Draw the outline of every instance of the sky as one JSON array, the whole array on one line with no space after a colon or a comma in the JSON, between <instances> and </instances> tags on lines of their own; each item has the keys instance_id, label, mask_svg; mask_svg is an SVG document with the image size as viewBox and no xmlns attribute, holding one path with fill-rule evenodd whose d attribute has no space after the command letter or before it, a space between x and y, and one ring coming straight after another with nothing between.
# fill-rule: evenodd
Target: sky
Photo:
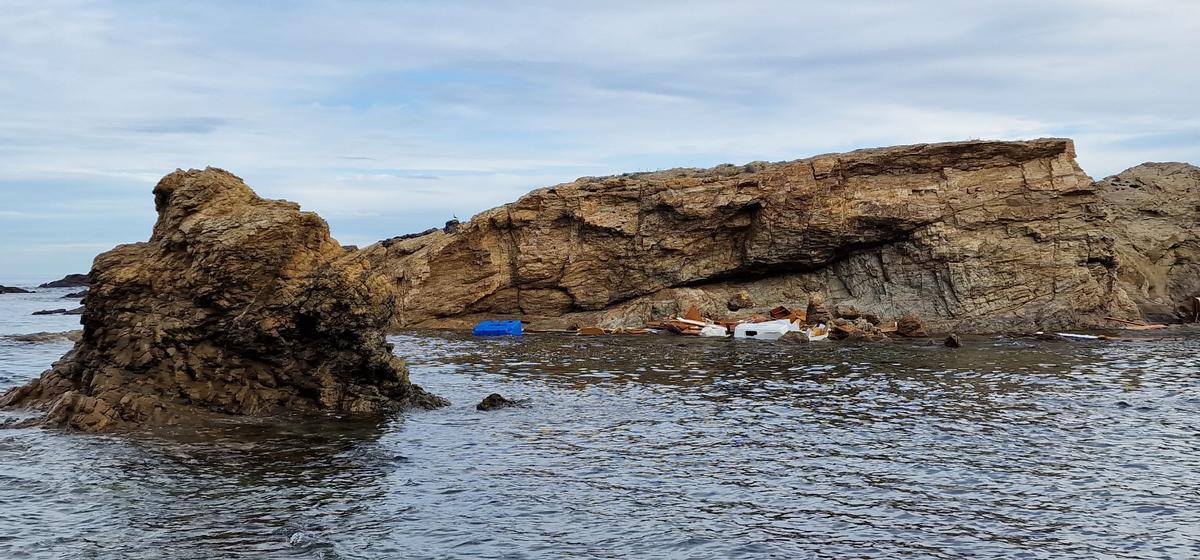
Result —
<instances>
[{"instance_id":1,"label":"sky","mask_svg":"<svg viewBox=\"0 0 1200 560\"><path fill-rule=\"evenodd\" d=\"M147 239L155 217L151 190L159 178L177 168L222 167L240 176L263 197L291 199L325 217L339 242L359 245L436 226L512 200L534 188L595 175L762 160L777 161L874 146L970 139L1074 138L1083 169L1098 179L1145 161L1200 161L1200 0L1078 0L602 1L296 1L0 0L0 277L86 272L93 256L116 245Z\"/></svg>"}]
</instances>

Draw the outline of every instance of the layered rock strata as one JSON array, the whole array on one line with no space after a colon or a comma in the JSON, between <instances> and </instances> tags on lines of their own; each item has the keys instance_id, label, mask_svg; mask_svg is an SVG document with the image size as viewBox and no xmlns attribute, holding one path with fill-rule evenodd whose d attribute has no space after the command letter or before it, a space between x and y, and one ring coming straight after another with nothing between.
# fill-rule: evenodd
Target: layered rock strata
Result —
<instances>
[{"instance_id":1,"label":"layered rock strata","mask_svg":"<svg viewBox=\"0 0 1200 560\"><path fill-rule=\"evenodd\" d=\"M153 190L158 217L149 242L123 245L95 258L80 342L41 377L0 397L0 406L41 408L46 414L31 422L89 431L192 422L216 414L254 415L327 411L373 413L406 407L435 407L446 403L409 382L408 372L385 339L385 329L393 320L394 307L387 281L374 273L362 254L345 250L330 237L325 221L290 202L260 199L238 178L220 169L177 171L163 178Z\"/></svg>"},{"instance_id":2,"label":"layered rock strata","mask_svg":"<svg viewBox=\"0 0 1200 560\"><path fill-rule=\"evenodd\" d=\"M695 303L706 317L730 318L729 300L743 294L765 308L781 304L803 309L811 292L875 315L897 317L911 312L923 318L932 331L986 332L1108 326L1107 317L1142 320L1151 302L1171 307L1194 291L1195 179L1153 168L1135 172L1158 189L1121 194L1120 181L1095 182L1077 166L1073 143L1065 138L1016 142L964 142L903 146L820 156L795 161L582 178L574 182L536 190L513 203L483 213L452 230L384 241L363 250L394 284L399 311L394 326L462 326L480 317L516 316L546 327L578 324L629 325L673 315ZM1144 205L1171 203L1178 207L1159 217L1179 231L1178 243L1164 250L1161 230L1126 207L1140 196ZM1191 193L1183 202L1171 198Z\"/></svg>"}]
</instances>

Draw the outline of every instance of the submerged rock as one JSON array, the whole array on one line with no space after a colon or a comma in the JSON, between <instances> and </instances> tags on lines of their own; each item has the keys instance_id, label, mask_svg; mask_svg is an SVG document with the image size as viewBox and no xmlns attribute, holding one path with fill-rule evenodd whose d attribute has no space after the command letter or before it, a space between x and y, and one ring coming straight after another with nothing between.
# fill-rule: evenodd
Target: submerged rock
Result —
<instances>
[{"instance_id":1,"label":"submerged rock","mask_svg":"<svg viewBox=\"0 0 1200 560\"><path fill-rule=\"evenodd\" d=\"M31 291L16 287L0 286L0 294L23 294L32 293Z\"/></svg>"},{"instance_id":2,"label":"submerged rock","mask_svg":"<svg viewBox=\"0 0 1200 560\"><path fill-rule=\"evenodd\" d=\"M283 412L340 411L374 413L408 407L430 408L448 404L409 382L407 369L385 340L385 329L395 312L386 281L373 273L358 253L344 251L329 235L325 221L290 202L259 199L239 178L220 169L177 171L163 178L154 189L158 219L148 242L120 246L95 258L81 341L41 377L0 397L0 407L34 407L47 412L37 423L95 432L147 425L193 423L214 414L267 415Z\"/></svg>"},{"instance_id":3,"label":"submerged rock","mask_svg":"<svg viewBox=\"0 0 1200 560\"><path fill-rule=\"evenodd\" d=\"M486 411L515 406L519 406L519 401L510 400L497 393L493 393L484 398L480 403L476 405L476 409L480 411Z\"/></svg>"},{"instance_id":4,"label":"submerged rock","mask_svg":"<svg viewBox=\"0 0 1200 560\"><path fill-rule=\"evenodd\" d=\"M90 280L87 274L67 274L64 278L42 284L37 287L41 288L85 287L90 284Z\"/></svg>"}]
</instances>

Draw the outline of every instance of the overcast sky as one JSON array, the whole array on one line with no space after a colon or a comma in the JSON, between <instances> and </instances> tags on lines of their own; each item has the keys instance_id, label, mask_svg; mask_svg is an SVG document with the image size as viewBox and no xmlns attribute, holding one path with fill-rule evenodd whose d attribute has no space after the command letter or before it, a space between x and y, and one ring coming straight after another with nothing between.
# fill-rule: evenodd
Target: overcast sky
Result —
<instances>
[{"instance_id":1,"label":"overcast sky","mask_svg":"<svg viewBox=\"0 0 1200 560\"><path fill-rule=\"evenodd\" d=\"M862 147L975 138L1074 137L1083 169L1098 178L1145 161L1200 161L1200 0L850 0L830 1L381 2L240 0L191 2L36 0L0 0L0 275L86 272L95 253L147 237L154 217L151 189L159 177L177 168L219 166L240 175L264 197L291 199L322 215L342 243L361 244L434 226L514 199L532 188L590 175L758 160L783 160Z\"/></svg>"}]
</instances>

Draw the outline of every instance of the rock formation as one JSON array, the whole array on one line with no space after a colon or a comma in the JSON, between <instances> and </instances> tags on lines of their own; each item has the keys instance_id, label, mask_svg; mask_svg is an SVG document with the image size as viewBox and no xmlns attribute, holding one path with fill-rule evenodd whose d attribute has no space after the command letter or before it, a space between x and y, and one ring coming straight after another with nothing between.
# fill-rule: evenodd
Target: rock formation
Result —
<instances>
[{"instance_id":1,"label":"rock formation","mask_svg":"<svg viewBox=\"0 0 1200 560\"><path fill-rule=\"evenodd\" d=\"M51 288L74 287L87 287L90 282L87 274L67 274L64 278L39 285L38 288Z\"/></svg>"},{"instance_id":2,"label":"rock formation","mask_svg":"<svg viewBox=\"0 0 1200 560\"><path fill-rule=\"evenodd\" d=\"M12 287L4 286L0 285L0 294L22 294L33 293L28 290L16 287Z\"/></svg>"},{"instance_id":3,"label":"rock formation","mask_svg":"<svg viewBox=\"0 0 1200 560\"><path fill-rule=\"evenodd\" d=\"M61 308L49 310L42 310L33 312L30 314L36 316L47 315L81 315L86 309L82 306L68 310Z\"/></svg>"},{"instance_id":4,"label":"rock formation","mask_svg":"<svg viewBox=\"0 0 1200 560\"><path fill-rule=\"evenodd\" d=\"M515 202L480 214L454 229L389 240L363 250L394 283L399 309L395 326L462 326L480 317L514 316L547 326L578 324L626 325L677 314L693 304L711 318L729 313L725 303L743 291L759 305L804 308L810 291L824 294L833 305L850 305L877 318L916 313L932 331L988 332L1109 325L1108 315L1136 321L1152 310L1170 311L1179 296L1196 296L1195 168L1146 166L1097 184L1078 167L1070 139L1045 139L1019 142L962 142L873 149L780 163L758 163L591 178L537 190ZM1174 205L1156 217L1162 226L1143 220L1155 206ZM1137 200L1143 211L1126 207Z\"/></svg>"},{"instance_id":5,"label":"rock formation","mask_svg":"<svg viewBox=\"0 0 1200 560\"><path fill-rule=\"evenodd\" d=\"M409 406L435 407L446 403L409 383L407 371L383 337L394 311L386 280L372 273L362 254L344 251L329 235L327 225L315 214L300 211L295 203L260 199L238 178L220 169L178 171L163 178L153 190L158 217L149 242L120 246L94 259L81 342L41 377L0 397L0 406L40 408L47 414L34 422L91 431L192 422L212 414L266 415L284 412L344 411L369 413Z\"/></svg>"},{"instance_id":6,"label":"rock formation","mask_svg":"<svg viewBox=\"0 0 1200 560\"><path fill-rule=\"evenodd\" d=\"M1200 168L1182 163L1146 163L1099 182L1098 189L1102 203L1099 207L1102 218L1098 228L1113 240L1118 282L1148 321L1167 322L1194 316L1194 297L1200 297Z\"/></svg>"},{"instance_id":7,"label":"rock formation","mask_svg":"<svg viewBox=\"0 0 1200 560\"><path fill-rule=\"evenodd\" d=\"M73 331L51 332L40 332L18 335L8 335L0 336L2 338L18 342L31 343L42 343L67 341L72 342L77 342L82 339L82 330L71 330Z\"/></svg>"},{"instance_id":8,"label":"rock formation","mask_svg":"<svg viewBox=\"0 0 1200 560\"><path fill-rule=\"evenodd\" d=\"M508 399L497 393L492 393L483 399L480 403L476 405L476 410L481 411L486 411L497 410L503 408L523 406L522 401L512 400Z\"/></svg>"}]
</instances>

